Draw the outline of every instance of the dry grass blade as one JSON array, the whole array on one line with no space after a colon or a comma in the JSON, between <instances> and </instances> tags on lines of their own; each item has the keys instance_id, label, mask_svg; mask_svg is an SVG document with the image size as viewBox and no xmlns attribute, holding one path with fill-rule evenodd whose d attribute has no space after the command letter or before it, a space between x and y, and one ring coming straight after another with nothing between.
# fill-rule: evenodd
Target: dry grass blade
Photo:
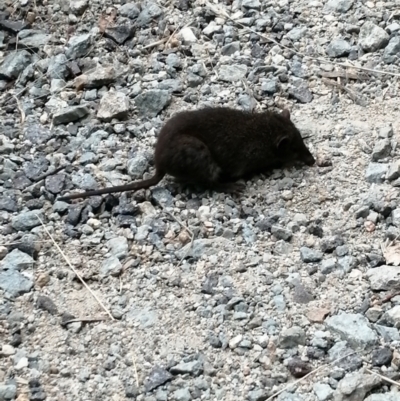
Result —
<instances>
[{"instance_id":1,"label":"dry grass blade","mask_svg":"<svg viewBox=\"0 0 400 401\"><path fill-rule=\"evenodd\" d=\"M134 355L132 355L132 360L135 372L135 376L136 382L137 387L139 387L139 378L137 369L136 362Z\"/></svg>"},{"instance_id":2,"label":"dry grass blade","mask_svg":"<svg viewBox=\"0 0 400 401\"><path fill-rule=\"evenodd\" d=\"M328 364L323 365L315 369L306 375L299 379L287 385L282 389L275 393L273 395L266 399L266 401L270 401L274 399L277 396L282 393L289 388L294 385L305 380L308 377L314 374L320 370L326 367L334 365L335 363L352 355L356 352L352 352L348 354L335 360Z\"/></svg>"},{"instance_id":3,"label":"dry grass blade","mask_svg":"<svg viewBox=\"0 0 400 401\"><path fill-rule=\"evenodd\" d=\"M400 387L400 383L393 380L380 374L373 371L369 369L366 369L366 371L379 377L385 381L386 381L392 384Z\"/></svg>"},{"instance_id":4,"label":"dry grass blade","mask_svg":"<svg viewBox=\"0 0 400 401\"><path fill-rule=\"evenodd\" d=\"M99 298L97 296L90 288L76 270L72 265L70 261L56 242L51 234L45 226L41 218L36 214L36 215L42 226L60 253L71 269L76 275L81 282L95 299L104 310L109 316L111 320L115 320L109 311L103 304Z\"/></svg>"},{"instance_id":5,"label":"dry grass blade","mask_svg":"<svg viewBox=\"0 0 400 401\"><path fill-rule=\"evenodd\" d=\"M26 116L24 111L19 100L16 96L13 96L14 100L15 99L17 106L18 109L21 115L21 125L23 125L25 121Z\"/></svg>"}]
</instances>

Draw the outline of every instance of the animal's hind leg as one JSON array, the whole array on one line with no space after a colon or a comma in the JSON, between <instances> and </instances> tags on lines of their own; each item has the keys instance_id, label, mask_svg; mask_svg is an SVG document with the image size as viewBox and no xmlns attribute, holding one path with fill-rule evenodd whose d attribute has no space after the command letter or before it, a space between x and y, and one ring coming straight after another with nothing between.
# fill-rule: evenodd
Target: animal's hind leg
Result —
<instances>
[{"instance_id":1,"label":"animal's hind leg","mask_svg":"<svg viewBox=\"0 0 400 401\"><path fill-rule=\"evenodd\" d=\"M168 143L168 156L164 161L165 170L169 174L177 178L178 181L182 182L199 184L203 186L211 188L218 184L221 170L213 158L209 150L205 144L197 138L189 136L181 136Z\"/></svg>"}]
</instances>

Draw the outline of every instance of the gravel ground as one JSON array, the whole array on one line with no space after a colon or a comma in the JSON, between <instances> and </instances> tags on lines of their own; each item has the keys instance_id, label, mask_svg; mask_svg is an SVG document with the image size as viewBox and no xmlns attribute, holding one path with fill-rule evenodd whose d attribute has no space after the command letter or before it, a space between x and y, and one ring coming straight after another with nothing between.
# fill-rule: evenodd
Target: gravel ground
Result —
<instances>
[{"instance_id":1,"label":"gravel ground","mask_svg":"<svg viewBox=\"0 0 400 401\"><path fill-rule=\"evenodd\" d=\"M399 401L400 335L400 247L396 241L400 233L399 89L400 63L400 9L398 1L319 0L226 0L211 4L204 0L154 1L136 3L78 0L3 0L0 7L0 400L163 400ZM275 171L248 181L246 192L241 197L211 192L193 192L166 178L153 189L68 202L56 201L59 194L119 184L150 177L153 171L153 146L163 122L179 110L196 109L206 105L223 105L250 110L288 107L317 161L317 166Z\"/></svg>"}]
</instances>

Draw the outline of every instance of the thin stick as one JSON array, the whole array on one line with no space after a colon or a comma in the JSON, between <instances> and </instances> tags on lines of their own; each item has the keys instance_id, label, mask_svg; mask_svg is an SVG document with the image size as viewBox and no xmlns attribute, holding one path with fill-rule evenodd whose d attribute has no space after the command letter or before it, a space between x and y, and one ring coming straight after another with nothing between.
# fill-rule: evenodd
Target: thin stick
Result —
<instances>
[{"instance_id":1,"label":"thin stick","mask_svg":"<svg viewBox=\"0 0 400 401\"><path fill-rule=\"evenodd\" d=\"M44 229L60 253L71 269L76 275L81 282L96 300L109 316L111 320L115 320L109 311L103 304L99 298L97 296L90 288L72 265L68 258L67 257L56 242L51 234L45 226L41 218L36 214L36 215L38 219L41 223Z\"/></svg>"},{"instance_id":2,"label":"thin stick","mask_svg":"<svg viewBox=\"0 0 400 401\"><path fill-rule=\"evenodd\" d=\"M56 168L53 170L48 171L45 173L34 179L33 181L36 183L46 178L51 175L55 174L64 169L71 164L66 164L61 166L60 166Z\"/></svg>"},{"instance_id":3,"label":"thin stick","mask_svg":"<svg viewBox=\"0 0 400 401\"><path fill-rule=\"evenodd\" d=\"M61 323L61 324L65 326L65 325L76 322L82 322L86 323L93 322L105 321L107 319L103 318L99 317L100 318L78 318L69 320Z\"/></svg>"},{"instance_id":4,"label":"thin stick","mask_svg":"<svg viewBox=\"0 0 400 401\"><path fill-rule=\"evenodd\" d=\"M169 37L167 38L163 38L157 41L147 45L142 48L142 49L146 49L154 47L164 43L165 42L169 39Z\"/></svg>"},{"instance_id":5,"label":"thin stick","mask_svg":"<svg viewBox=\"0 0 400 401\"><path fill-rule=\"evenodd\" d=\"M400 77L400 74L381 70L370 69L365 67L362 67L351 64L344 63L340 63L332 61L318 57L307 55L289 47L284 45L269 37L258 32L253 29L243 25L235 20L231 17L223 10L219 9L214 5L207 1L206 0L206 4L212 12L213 12L217 15L223 16L231 21L235 24L242 27L244 29L259 36L268 41L273 43L302 57L307 58L324 63L328 63L334 65L341 66L347 68L352 68L373 73L375 73Z\"/></svg>"},{"instance_id":6,"label":"thin stick","mask_svg":"<svg viewBox=\"0 0 400 401\"><path fill-rule=\"evenodd\" d=\"M326 367L331 366L335 363L352 355L356 353L354 352L351 353L345 356L339 358L335 360L328 364L323 365L315 369L306 375L292 383L290 383L282 389L275 393L266 400L266 401L270 401L283 392L291 386L296 384L304 380L308 377L314 374L320 370Z\"/></svg>"},{"instance_id":7,"label":"thin stick","mask_svg":"<svg viewBox=\"0 0 400 401\"><path fill-rule=\"evenodd\" d=\"M139 389L139 378L135 360L134 353L132 355L132 361L134 366L135 374L136 384Z\"/></svg>"},{"instance_id":8,"label":"thin stick","mask_svg":"<svg viewBox=\"0 0 400 401\"><path fill-rule=\"evenodd\" d=\"M367 368L366 371L377 376L386 381L390 383L400 387L400 383L393 380L387 377L373 371Z\"/></svg>"},{"instance_id":9,"label":"thin stick","mask_svg":"<svg viewBox=\"0 0 400 401\"><path fill-rule=\"evenodd\" d=\"M13 95L12 97L15 99L17 106L18 109L21 115L21 125L23 125L25 121L26 116L24 111L21 106L21 104L19 100L16 96Z\"/></svg>"}]
</instances>

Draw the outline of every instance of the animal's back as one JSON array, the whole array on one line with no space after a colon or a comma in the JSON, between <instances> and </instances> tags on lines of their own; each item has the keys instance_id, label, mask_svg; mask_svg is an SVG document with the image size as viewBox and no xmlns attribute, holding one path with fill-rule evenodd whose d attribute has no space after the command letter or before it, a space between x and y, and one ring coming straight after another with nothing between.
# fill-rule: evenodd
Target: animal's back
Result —
<instances>
[{"instance_id":1,"label":"animal's back","mask_svg":"<svg viewBox=\"0 0 400 401\"><path fill-rule=\"evenodd\" d=\"M277 129L276 125L280 123L279 117L272 113L253 113L227 108L208 108L178 113L169 120L162 129L155 152L160 154L168 148L168 153L174 150L172 146L179 137L192 136L201 140L208 148L214 159L223 170L235 176L240 175L245 172L264 168L273 156L272 149L273 131Z\"/></svg>"}]
</instances>

